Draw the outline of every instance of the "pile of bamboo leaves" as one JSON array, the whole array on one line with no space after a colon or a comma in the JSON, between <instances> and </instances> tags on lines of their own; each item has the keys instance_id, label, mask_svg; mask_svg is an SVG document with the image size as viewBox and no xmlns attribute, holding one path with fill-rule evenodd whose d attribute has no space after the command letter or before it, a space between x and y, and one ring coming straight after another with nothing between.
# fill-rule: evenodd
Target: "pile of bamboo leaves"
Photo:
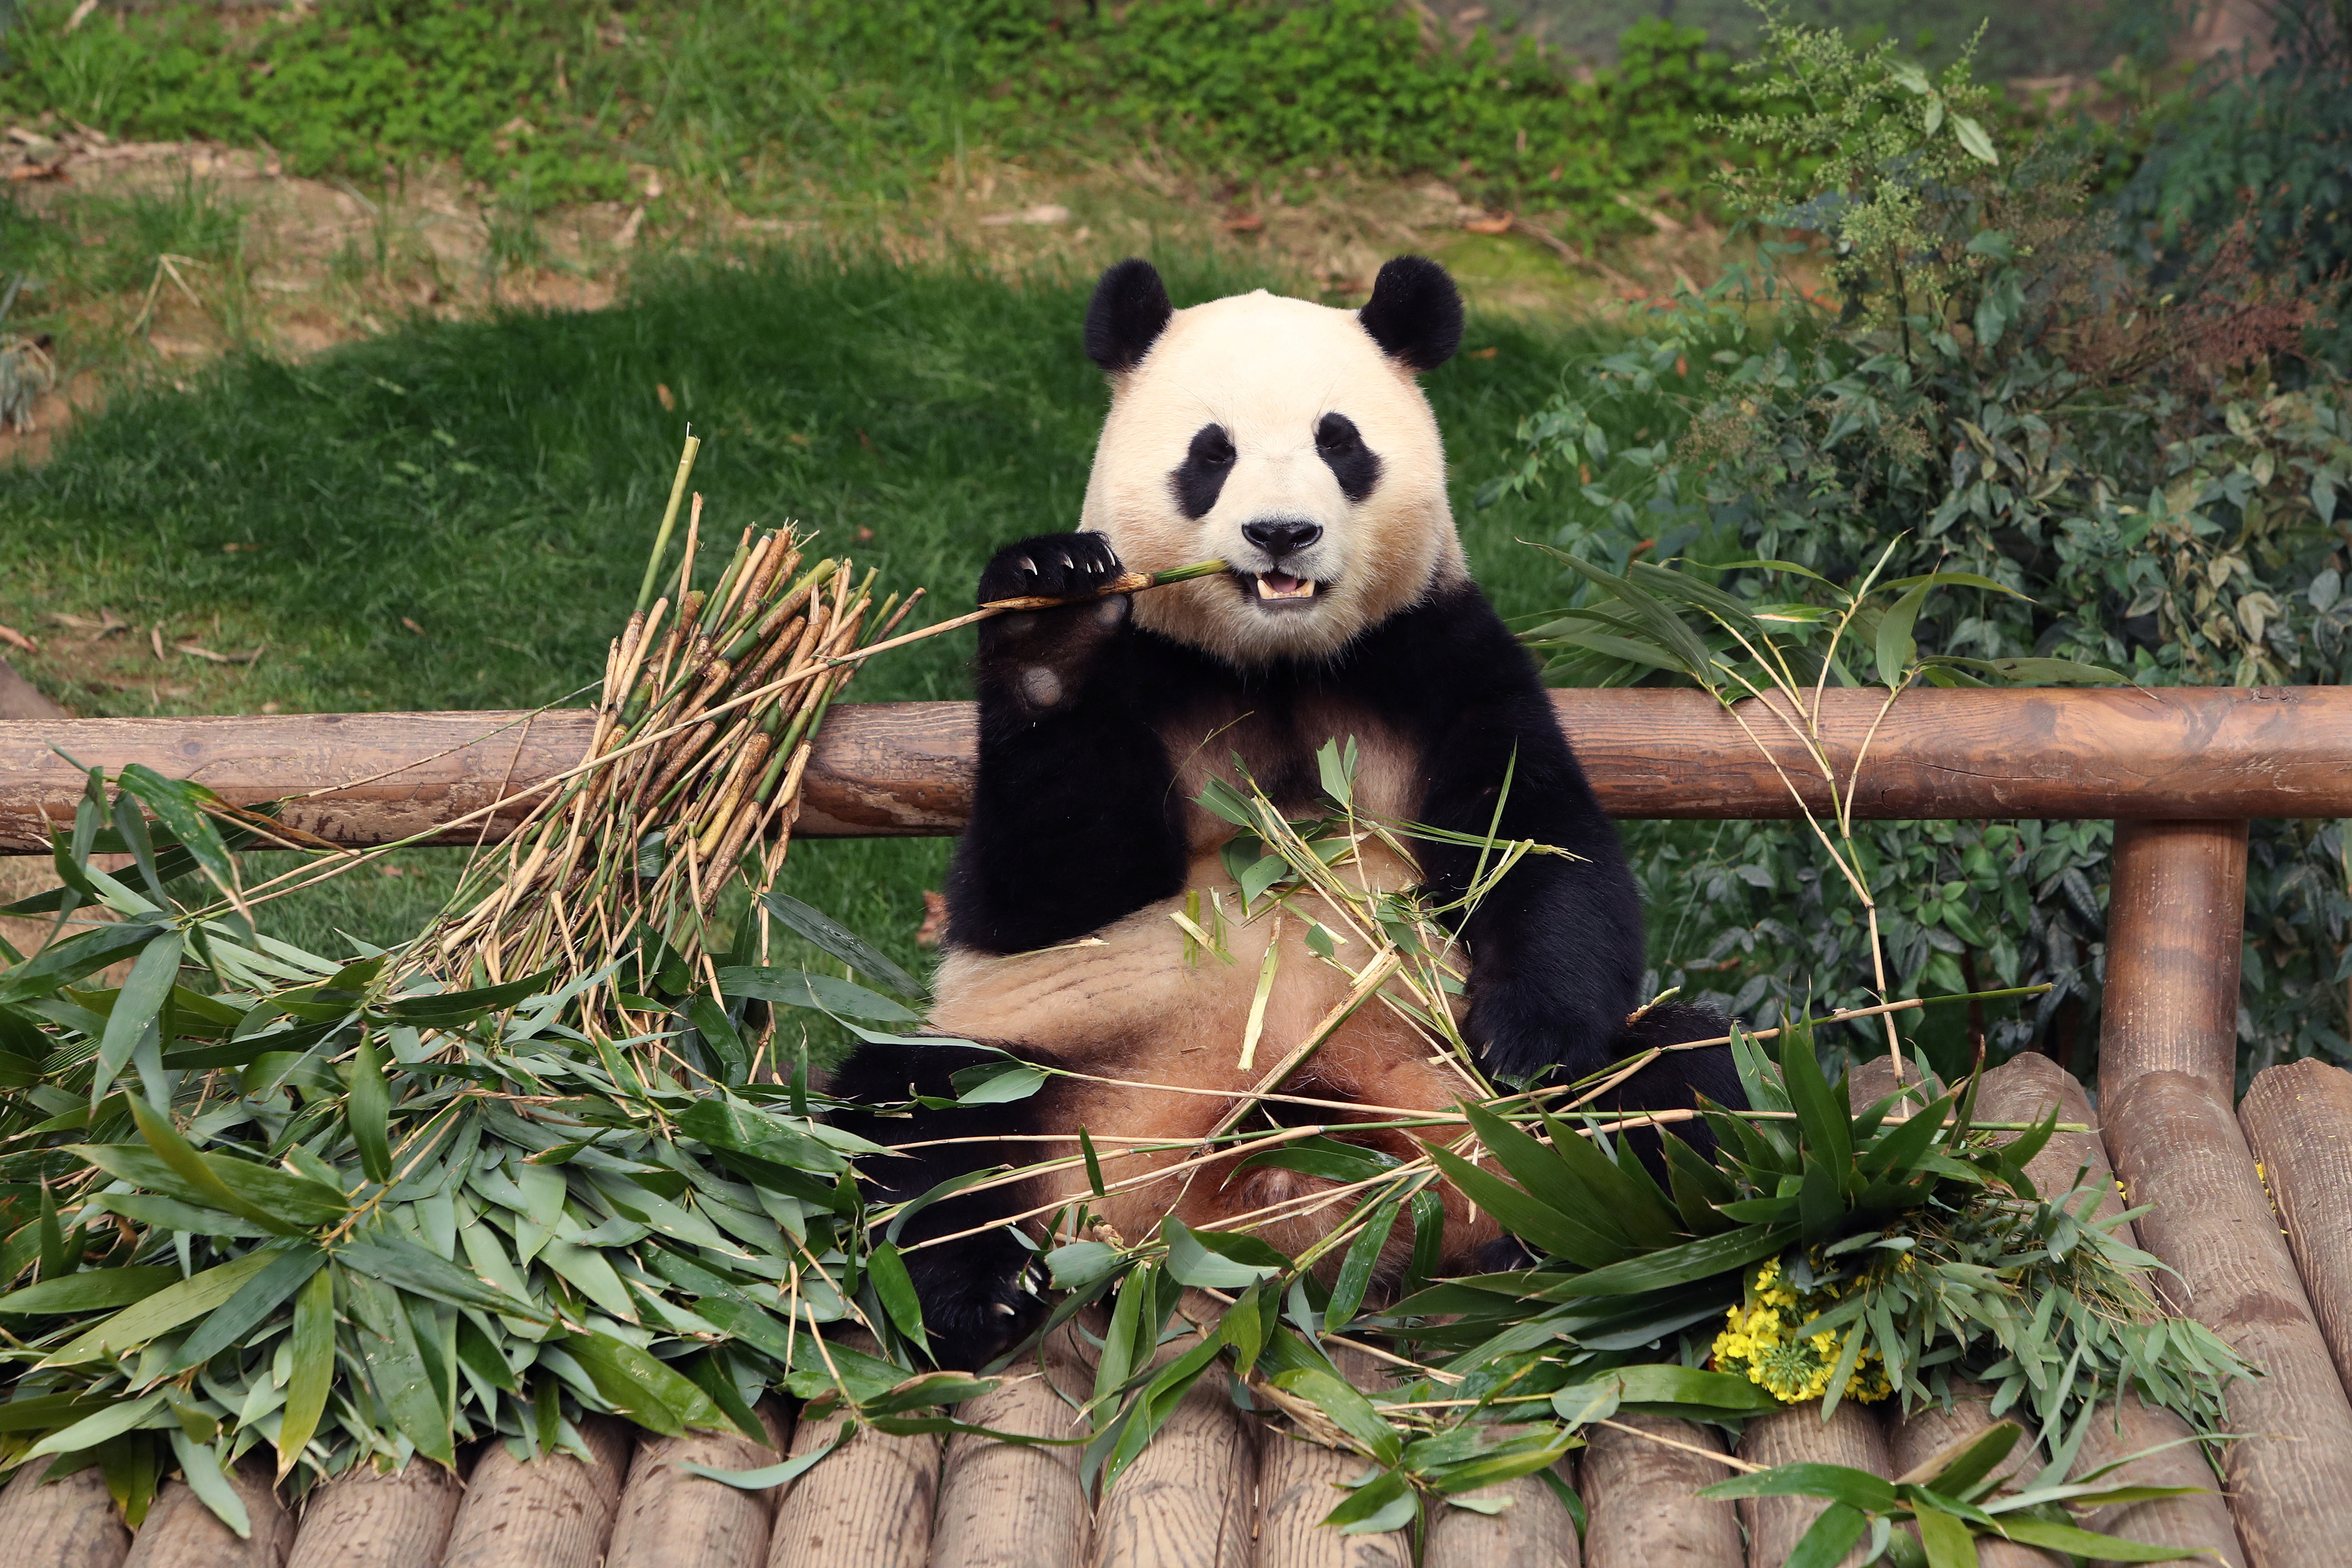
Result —
<instances>
[{"instance_id":1,"label":"pile of bamboo leaves","mask_svg":"<svg viewBox=\"0 0 2352 1568\"><path fill-rule=\"evenodd\" d=\"M869 1317L888 1333L849 1157L874 1151L812 1113L803 1063L787 1076L761 1062L776 998L909 1020L908 1008L845 978L761 964L777 928L905 995L915 983L829 920L773 890L823 710L893 616L845 559L812 560L790 532L746 533L709 588L697 587L698 497L671 593L654 596L693 453L688 447L637 611L610 653L592 752L500 847L474 859L448 911L410 943L336 959L298 950L265 930L274 899L373 858L330 851L262 883L244 882L239 851L299 839L268 818L135 767L110 781L96 772L54 858L64 885L8 912L53 916L52 941L0 974L0 1194L13 1217L0 1252L0 1358L9 1364L0 1456L62 1469L97 1465L134 1523L173 1468L242 1534L248 1523L224 1471L257 1446L297 1490L358 1463L452 1462L461 1444L499 1436L530 1451L577 1446L581 1412L618 1412L657 1432L730 1423L764 1442L751 1405L770 1387L890 1389L909 1373L815 1341L813 1325ZM740 918L722 926L712 912L731 889Z\"/></svg>"}]
</instances>

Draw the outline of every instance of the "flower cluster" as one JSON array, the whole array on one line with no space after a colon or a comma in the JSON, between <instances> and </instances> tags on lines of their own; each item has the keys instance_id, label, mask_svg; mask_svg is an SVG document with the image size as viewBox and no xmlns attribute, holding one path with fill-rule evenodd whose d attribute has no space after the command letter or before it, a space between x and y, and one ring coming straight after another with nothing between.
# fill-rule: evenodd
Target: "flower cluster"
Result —
<instances>
[{"instance_id":1,"label":"flower cluster","mask_svg":"<svg viewBox=\"0 0 2352 1568\"><path fill-rule=\"evenodd\" d=\"M1795 1404L1824 1396L1849 1335L1862 1331L1858 1323L1843 1331L1821 1331L1798 1339L1793 1331L1831 1309L1844 1292L1833 1284L1801 1292L1781 1279L1778 1259L1765 1261L1747 1288L1745 1302L1729 1309L1727 1326L1717 1337L1712 1351L1717 1370L1741 1373L1783 1402ZM1877 1351L1864 1348L1841 1395L1864 1404L1885 1398L1894 1391Z\"/></svg>"}]
</instances>

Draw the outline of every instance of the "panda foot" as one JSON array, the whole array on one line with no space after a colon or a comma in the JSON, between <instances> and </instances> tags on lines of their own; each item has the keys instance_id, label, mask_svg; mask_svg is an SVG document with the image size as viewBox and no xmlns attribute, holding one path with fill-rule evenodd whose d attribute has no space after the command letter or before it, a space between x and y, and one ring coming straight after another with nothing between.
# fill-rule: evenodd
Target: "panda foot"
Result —
<instances>
[{"instance_id":1,"label":"panda foot","mask_svg":"<svg viewBox=\"0 0 2352 1568\"><path fill-rule=\"evenodd\" d=\"M910 1256L909 1264L921 1264L929 1252L950 1255L911 1270L923 1310L925 1329L934 1361L943 1368L977 1371L1033 1335L1047 1316L1051 1306L1045 1294L1047 1278L1043 1263L1024 1247L1001 1237L977 1239L993 1241L983 1255L960 1247L924 1249Z\"/></svg>"}]
</instances>

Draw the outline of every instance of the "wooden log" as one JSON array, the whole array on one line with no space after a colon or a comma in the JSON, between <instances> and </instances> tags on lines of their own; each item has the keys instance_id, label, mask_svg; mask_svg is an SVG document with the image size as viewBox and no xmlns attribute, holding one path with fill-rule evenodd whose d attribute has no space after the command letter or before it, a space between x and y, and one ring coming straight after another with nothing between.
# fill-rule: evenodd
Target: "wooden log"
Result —
<instances>
[{"instance_id":1,"label":"wooden log","mask_svg":"<svg viewBox=\"0 0 2352 1568\"><path fill-rule=\"evenodd\" d=\"M1560 1500L1539 1478L1530 1475L1472 1494L1480 1499L1504 1501L1503 1511L1491 1515L1433 1500L1423 1561L1423 1568L1580 1568L1581 1552L1575 1522ZM1564 1460L1554 1471L1561 1481L1573 1485L1573 1462Z\"/></svg>"},{"instance_id":2,"label":"wooden log","mask_svg":"<svg viewBox=\"0 0 2352 1568\"><path fill-rule=\"evenodd\" d=\"M2109 918L2106 983L2100 1054L2102 1100L2139 1072L2168 1071L2189 1075L2226 1106L2233 1100L2248 823L2236 821L2118 822L2116 829Z\"/></svg>"},{"instance_id":3,"label":"wooden log","mask_svg":"<svg viewBox=\"0 0 2352 1568\"><path fill-rule=\"evenodd\" d=\"M1919 690L1906 694L1880 725L1856 792L1854 815L1868 818L2088 817L2156 818L2352 816L2352 759L2336 740L2352 726L2352 688ZM542 713L394 713L0 721L0 852L46 852L44 820L68 820L82 779L50 746L111 771L137 761L172 776L195 776L240 805L308 795L287 806L286 821L341 844L372 845L422 832L554 776L583 755L593 715L571 709ZM1732 719L1697 690L1558 690L1552 699L1605 809L1621 817L1766 818L1797 815L1789 789ZM844 704L832 710L808 766L799 833L809 837L956 833L969 814L976 742L969 703ZM1881 695L1858 689L1824 693L1823 736L1842 778L1880 710ZM1820 782L1769 713L1748 714L1755 731L1773 742L1811 806L1823 810ZM447 842L472 843L481 826L474 823L446 834ZM489 824L493 840L520 819L516 809Z\"/></svg>"},{"instance_id":4,"label":"wooden log","mask_svg":"<svg viewBox=\"0 0 2352 1568\"><path fill-rule=\"evenodd\" d=\"M864 1568L922 1568L929 1559L941 1460L941 1444L935 1436L888 1436L866 1428L792 1484L779 1508L772 1529L768 1568L827 1568L854 1563ZM803 1417L793 1435L792 1452L796 1457L829 1447L839 1436L845 1417L835 1415L814 1420Z\"/></svg>"},{"instance_id":5,"label":"wooden log","mask_svg":"<svg viewBox=\"0 0 2352 1568\"><path fill-rule=\"evenodd\" d=\"M2352 1389L2352 1074L2315 1058L2271 1068L2255 1079L2240 1109L2240 1119L2268 1188L2320 1330L2329 1345L2340 1380Z\"/></svg>"},{"instance_id":6,"label":"wooden log","mask_svg":"<svg viewBox=\"0 0 2352 1568\"><path fill-rule=\"evenodd\" d=\"M1096 1511L1088 1568L1249 1568L1255 1553L1256 1426L1235 1409L1222 1379L1211 1373L1196 1382L1150 1443L1121 1474ZM1164 1345L1154 1361L1161 1364L1190 1349L1191 1341L1180 1339ZM1206 1313L1196 1321L1213 1321L1218 1308L1205 1302ZM1185 1310L1191 1317L1193 1294L1188 1291Z\"/></svg>"},{"instance_id":7,"label":"wooden log","mask_svg":"<svg viewBox=\"0 0 2352 1568\"><path fill-rule=\"evenodd\" d=\"M1589 1427L1580 1469L1580 1491L1589 1510L1584 1551L1585 1568L1741 1568L1746 1560L1735 1504L1696 1500L1696 1490L1728 1478L1735 1472L1686 1449L1724 1450L1721 1436L1712 1428L1663 1416L1621 1412L1612 1426ZM1670 1447L1652 1438L1666 1438L1685 1447Z\"/></svg>"},{"instance_id":8,"label":"wooden log","mask_svg":"<svg viewBox=\"0 0 2352 1568\"><path fill-rule=\"evenodd\" d=\"M1950 1382L1951 1403L1924 1405L1905 1415L1889 1409L1887 1426L1889 1458L1897 1476L1916 1472L1919 1482L1929 1479L1933 1469L1994 1423L1990 1412L1990 1391L1957 1377ZM1988 1539L1979 1542L1979 1568L2067 1568L2066 1557L2004 1540ZM1994 1473L2002 1480L2001 1490L2015 1491L2039 1471L2042 1463L2029 1427Z\"/></svg>"},{"instance_id":9,"label":"wooden log","mask_svg":"<svg viewBox=\"0 0 2352 1568\"><path fill-rule=\"evenodd\" d=\"M2084 1517L2085 1527L2126 1538L2205 1552L2234 1568L2243 1568L2244 1556L2217 1479L2198 1447L2179 1442L2191 1433L2182 1419L2132 1394L2094 1419L2071 1472L2075 1480L2126 1457L2159 1448L2107 1477L2109 1484L2200 1488L2190 1496L2108 1506ZM2057 1131L2025 1169L2040 1195L2053 1199L2074 1187L2078 1173L2102 1195L2093 1217L2111 1217L2124 1207L2095 1116L2080 1082L2047 1058L2029 1052L1985 1074L1977 1110L1983 1121L2037 1121L2055 1106L2062 1122L2082 1123L2091 1131ZM2140 1245L2135 1229L2127 1220L2113 1233L2128 1246Z\"/></svg>"},{"instance_id":10,"label":"wooden log","mask_svg":"<svg viewBox=\"0 0 2352 1568\"><path fill-rule=\"evenodd\" d=\"M437 1465L418 1459L393 1475L365 1466L326 1483L306 1498L288 1568L433 1568L439 1563L465 1490L457 1476Z\"/></svg>"},{"instance_id":11,"label":"wooden log","mask_svg":"<svg viewBox=\"0 0 2352 1568\"><path fill-rule=\"evenodd\" d=\"M281 1568L294 1542L295 1522L278 1497L271 1468L259 1454L250 1453L228 1472L229 1482L247 1508L250 1534L241 1540L182 1480L173 1479L162 1489L132 1542L124 1568Z\"/></svg>"},{"instance_id":12,"label":"wooden log","mask_svg":"<svg viewBox=\"0 0 2352 1568\"><path fill-rule=\"evenodd\" d=\"M597 1568L612 1533L614 1511L629 1464L634 1428L617 1417L583 1416L578 1426L594 1458L587 1463L568 1454L547 1455L531 1461L518 1460L503 1440L491 1442L469 1476L464 1500L451 1529L443 1568Z\"/></svg>"},{"instance_id":13,"label":"wooden log","mask_svg":"<svg viewBox=\"0 0 2352 1568\"><path fill-rule=\"evenodd\" d=\"M1750 1463L1768 1468L1795 1462L1821 1462L1861 1469L1891 1479L1894 1473L1882 1425L1875 1411L1846 1399L1825 1423L1816 1404L1808 1404L1749 1420L1738 1444L1737 1454ZM1738 1509L1748 1533L1748 1563L1756 1567L1782 1564L1828 1503L1824 1500L1798 1497L1742 1499ZM1840 1560L1843 1568L1851 1568L1863 1559L1860 1546Z\"/></svg>"},{"instance_id":14,"label":"wooden log","mask_svg":"<svg viewBox=\"0 0 2352 1568\"><path fill-rule=\"evenodd\" d=\"M932 1568L1072 1568L1086 1557L1091 1509L1079 1476L1080 1450L1074 1447L1028 1447L959 1433L947 1445L929 1563ZM1091 1391L1092 1375L1074 1332L1066 1326L1047 1342L1042 1373L1034 1364L1013 1369L996 1390L963 1403L957 1414L971 1425L1028 1436L1065 1438L1085 1435L1077 1409Z\"/></svg>"},{"instance_id":15,"label":"wooden log","mask_svg":"<svg viewBox=\"0 0 2352 1568\"><path fill-rule=\"evenodd\" d=\"M1346 1534L1319 1523L1347 1495L1343 1486L1362 1474L1368 1464L1360 1456L1325 1447L1279 1428L1261 1436L1256 1489L1258 1503L1256 1568L1409 1568L1413 1557L1406 1533ZM1370 1357L1339 1347L1333 1358L1338 1370L1358 1386L1370 1390L1385 1384Z\"/></svg>"},{"instance_id":16,"label":"wooden log","mask_svg":"<svg viewBox=\"0 0 2352 1568\"><path fill-rule=\"evenodd\" d=\"M734 1431L696 1431L676 1437L645 1436L635 1447L616 1510L604 1568L761 1568L767 1558L773 1500L769 1492L751 1492L688 1473L679 1467L690 1463L719 1469L751 1470L775 1464L783 1458L786 1442L764 1447Z\"/></svg>"},{"instance_id":17,"label":"wooden log","mask_svg":"<svg viewBox=\"0 0 2352 1568\"><path fill-rule=\"evenodd\" d=\"M2227 1447L2223 1462L2232 1515L2249 1563L2259 1568L2288 1568L2341 1563L2344 1542L2352 1539L2352 1409L2253 1167L2252 1155L2226 1101L2216 1100L2204 1082L2180 1071L2143 1072L2101 1100L2108 1146L2133 1204L2152 1205L2137 1224L2140 1244L2176 1272L2158 1279L2159 1289L2267 1375L2233 1384L2226 1394L2230 1429L2247 1435Z\"/></svg>"},{"instance_id":18,"label":"wooden log","mask_svg":"<svg viewBox=\"0 0 2352 1568\"><path fill-rule=\"evenodd\" d=\"M86 1468L50 1484L43 1481L50 1461L39 1458L19 1468L0 1497L0 1563L9 1568L118 1568L125 1560L131 1540L97 1468Z\"/></svg>"},{"instance_id":19,"label":"wooden log","mask_svg":"<svg viewBox=\"0 0 2352 1568\"><path fill-rule=\"evenodd\" d=\"M2180 1497L2105 1506L2079 1516L2084 1528L2127 1540L2200 1552L2229 1568L2247 1568L2248 1558L2217 1477L2199 1445L2180 1441L2192 1434L2181 1418L2131 1394L2099 1409L2087 1430L2069 1478L2080 1481L2110 1465L2131 1459L2100 1479L2106 1486L2185 1487L2198 1489ZM2110 1568L2103 1560L2095 1568Z\"/></svg>"}]
</instances>

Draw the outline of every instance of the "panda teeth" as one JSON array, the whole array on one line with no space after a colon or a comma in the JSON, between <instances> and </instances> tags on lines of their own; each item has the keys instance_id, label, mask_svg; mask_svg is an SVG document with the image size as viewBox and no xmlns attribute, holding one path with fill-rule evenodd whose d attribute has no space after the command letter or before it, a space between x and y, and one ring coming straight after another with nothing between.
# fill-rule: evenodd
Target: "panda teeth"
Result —
<instances>
[{"instance_id":1,"label":"panda teeth","mask_svg":"<svg viewBox=\"0 0 2352 1568\"><path fill-rule=\"evenodd\" d=\"M1256 597L1265 601L1311 599L1318 589L1316 580L1291 577L1284 574L1263 574L1255 578ZM1288 586L1276 586L1274 578L1278 578Z\"/></svg>"}]
</instances>

